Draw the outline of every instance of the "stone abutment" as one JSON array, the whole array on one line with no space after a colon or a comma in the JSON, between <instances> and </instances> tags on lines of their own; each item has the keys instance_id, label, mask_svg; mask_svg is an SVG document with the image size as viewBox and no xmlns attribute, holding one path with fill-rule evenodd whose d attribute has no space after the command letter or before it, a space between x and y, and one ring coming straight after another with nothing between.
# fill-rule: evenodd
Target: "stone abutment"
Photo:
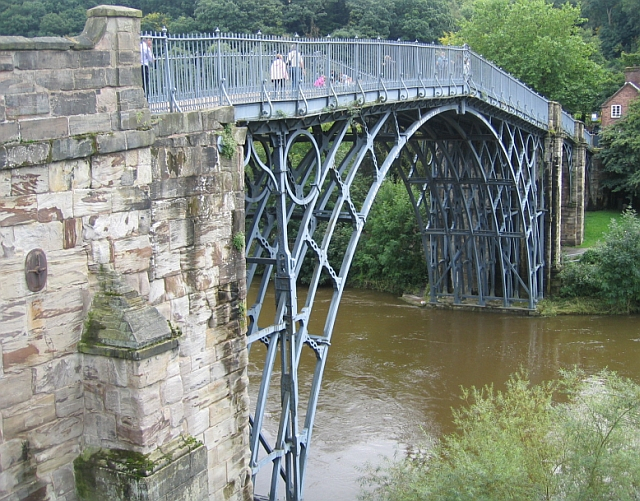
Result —
<instances>
[{"instance_id":1,"label":"stone abutment","mask_svg":"<svg viewBox=\"0 0 640 501\"><path fill-rule=\"evenodd\" d=\"M140 10L102 5L90 10L84 32L75 39L0 37L0 501L36 500L250 500L253 494L248 465L249 413L246 345L244 336L245 266L243 253L232 244L244 231L243 129L234 128L233 108L151 117L141 84L139 44ZM238 146L230 159L222 156L217 147L220 135Z\"/></svg>"}]
</instances>

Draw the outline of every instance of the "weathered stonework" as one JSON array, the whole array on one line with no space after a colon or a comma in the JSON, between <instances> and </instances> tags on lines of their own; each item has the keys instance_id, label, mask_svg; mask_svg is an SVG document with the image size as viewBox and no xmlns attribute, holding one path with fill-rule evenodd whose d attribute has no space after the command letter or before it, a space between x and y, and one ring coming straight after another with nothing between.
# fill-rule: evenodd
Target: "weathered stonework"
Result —
<instances>
[{"instance_id":1,"label":"weathered stonework","mask_svg":"<svg viewBox=\"0 0 640 501\"><path fill-rule=\"evenodd\" d=\"M230 243L244 222L244 176L240 153L231 160L220 156L216 145L224 124L233 124L233 108L151 117L141 86L139 63L139 10L101 5L89 11L84 33L74 39L6 37L0 38L0 501L101 499L250 500L252 495L248 456L247 352L238 313L246 295L244 258ZM46 286L36 293L27 287L25 256L36 247L43 250L47 258ZM127 475L113 460L113 455L143 457L155 466L141 475ZM128 485L125 497L117 497L116 485ZM88 473L87 465L97 468L77 485L80 476ZM234 130L237 141L243 143L243 129Z\"/></svg>"}]
</instances>

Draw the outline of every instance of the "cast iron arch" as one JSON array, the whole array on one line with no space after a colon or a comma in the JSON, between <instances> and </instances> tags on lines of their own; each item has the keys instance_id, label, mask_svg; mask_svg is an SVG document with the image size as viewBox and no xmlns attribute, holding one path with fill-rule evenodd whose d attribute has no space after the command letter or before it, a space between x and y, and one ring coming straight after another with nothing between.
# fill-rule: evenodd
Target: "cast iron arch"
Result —
<instances>
[{"instance_id":1,"label":"cast iron arch","mask_svg":"<svg viewBox=\"0 0 640 501\"><path fill-rule=\"evenodd\" d=\"M287 501L301 499L319 391L338 308L350 266L367 217L380 186L393 167L408 188L420 226L429 267L430 299L436 302L448 297L457 303L475 300L479 306L496 299L507 306L522 300L532 308L542 292L543 197L538 187L542 132L521 123L508 122L505 117L487 114L464 101L451 101L432 108L398 109L391 106L303 119L283 119L249 130L246 149L247 287L256 291L256 299L248 310L247 342L250 349L257 340L267 347L251 425L251 464L254 481L262 468L271 467L269 498L275 500L283 483ZM316 292L323 278L334 288L322 332L310 333L309 325ZM270 441L265 430L268 398L273 381L280 383L279 417ZM312 374L303 381L308 385L308 396L300 399L300 362L305 346L316 357ZM298 281L306 255L316 263L303 303L298 299ZM274 287L275 316L267 320L260 316L270 282ZM349 241L342 256L334 256L330 245L335 234L350 232ZM362 194L353 189L356 176L366 176L368 191Z\"/></svg>"}]
</instances>

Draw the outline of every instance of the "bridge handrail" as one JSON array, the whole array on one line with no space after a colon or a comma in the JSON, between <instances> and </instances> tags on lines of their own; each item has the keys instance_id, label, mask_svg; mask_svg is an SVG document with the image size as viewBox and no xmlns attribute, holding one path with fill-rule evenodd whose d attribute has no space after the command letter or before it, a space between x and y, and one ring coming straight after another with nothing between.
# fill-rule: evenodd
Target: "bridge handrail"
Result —
<instances>
[{"instance_id":1,"label":"bridge handrail","mask_svg":"<svg viewBox=\"0 0 640 501\"><path fill-rule=\"evenodd\" d=\"M389 90L417 88L433 91L435 96L449 95L450 89L462 89L462 94L478 97L521 117L541 128L547 129L549 121L549 101L466 46L445 46L415 42L366 39L305 38L242 34L169 34L164 31L142 34L153 40L153 49L156 59L151 69L148 99L151 111L155 113L178 110L186 111L227 104L234 105L265 101L265 90L269 102L308 99L345 95L354 95L375 91L383 98ZM278 94L270 78L270 65L278 52L285 58L292 47L299 51L305 63L304 74L298 91L288 82L285 90ZM574 136L575 121L567 112L562 113L562 130ZM314 85L322 74L325 79L324 85Z\"/></svg>"}]
</instances>

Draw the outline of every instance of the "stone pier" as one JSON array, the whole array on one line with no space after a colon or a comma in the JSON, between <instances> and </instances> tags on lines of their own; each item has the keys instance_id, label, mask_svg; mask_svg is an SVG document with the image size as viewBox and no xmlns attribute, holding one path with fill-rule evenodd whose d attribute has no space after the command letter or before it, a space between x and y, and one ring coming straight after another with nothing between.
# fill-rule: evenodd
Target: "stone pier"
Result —
<instances>
[{"instance_id":1,"label":"stone pier","mask_svg":"<svg viewBox=\"0 0 640 501\"><path fill-rule=\"evenodd\" d=\"M101 5L89 11L85 31L75 39L0 37L0 501L77 500L249 500L253 496L248 454L247 354L244 336L245 265L243 254L232 243L243 235L244 197L242 156L243 130L234 128L233 108L151 117L141 85L139 48L140 10ZM222 157L217 147L220 135L237 148L231 158Z\"/></svg>"}]
</instances>

